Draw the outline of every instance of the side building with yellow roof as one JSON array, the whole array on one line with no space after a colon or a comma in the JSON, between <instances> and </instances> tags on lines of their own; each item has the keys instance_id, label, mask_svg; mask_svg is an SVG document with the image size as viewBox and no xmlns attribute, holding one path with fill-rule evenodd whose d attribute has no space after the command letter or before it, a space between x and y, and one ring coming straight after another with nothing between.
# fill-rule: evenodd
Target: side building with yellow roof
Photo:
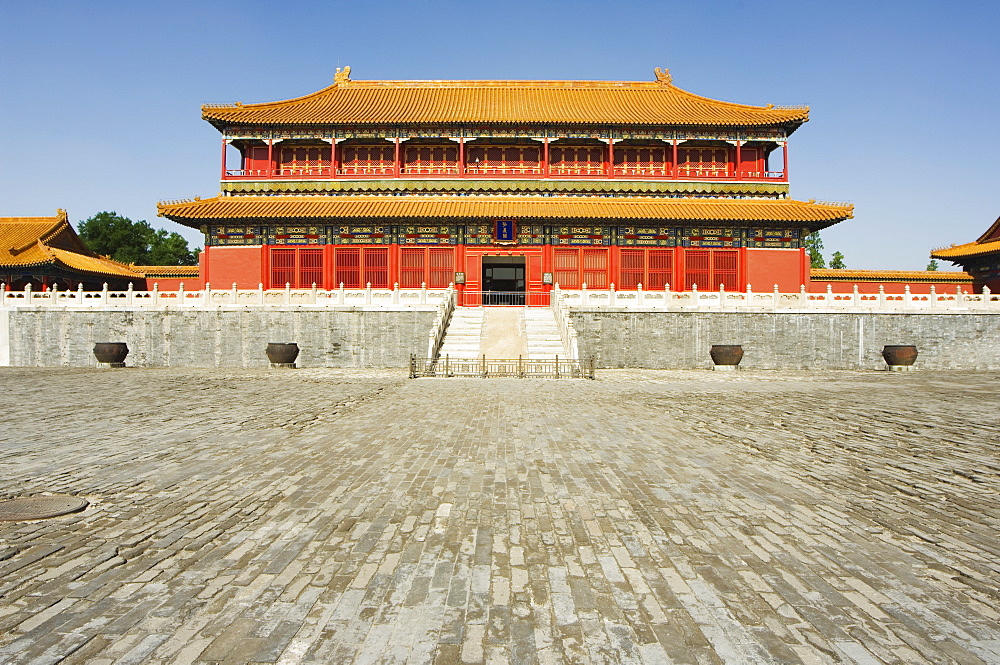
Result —
<instances>
[{"instance_id":1,"label":"side building with yellow roof","mask_svg":"<svg viewBox=\"0 0 1000 665\"><path fill-rule=\"evenodd\" d=\"M205 105L201 113L222 135L221 193L214 197L160 203L159 215L204 232L201 279L217 287L310 288L379 288L459 285L459 304L546 304L555 283L565 289L744 290L749 283L759 290L796 291L810 280L804 236L852 217L852 205L790 199L788 180L788 139L808 118L808 107L748 106L701 97L674 86L669 72L656 68L653 81L355 81L347 68L336 73L333 85L303 97L274 103Z\"/></svg>"},{"instance_id":2,"label":"side building with yellow roof","mask_svg":"<svg viewBox=\"0 0 1000 665\"><path fill-rule=\"evenodd\" d=\"M978 291L985 286L995 293L1000 291L1000 217L976 241L934 250L931 254L931 258L949 261L962 267L973 278Z\"/></svg>"}]
</instances>

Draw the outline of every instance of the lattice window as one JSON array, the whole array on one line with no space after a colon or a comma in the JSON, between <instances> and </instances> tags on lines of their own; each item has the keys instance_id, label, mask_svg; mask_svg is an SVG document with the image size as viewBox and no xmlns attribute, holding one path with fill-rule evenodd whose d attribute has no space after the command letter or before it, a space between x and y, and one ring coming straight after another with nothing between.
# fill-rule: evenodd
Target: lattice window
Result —
<instances>
[{"instance_id":1,"label":"lattice window","mask_svg":"<svg viewBox=\"0 0 1000 665\"><path fill-rule=\"evenodd\" d=\"M604 169L604 148L600 146L551 146L549 150L550 172L566 174L589 174L602 173Z\"/></svg>"},{"instance_id":2,"label":"lattice window","mask_svg":"<svg viewBox=\"0 0 1000 665\"><path fill-rule=\"evenodd\" d=\"M320 248L312 248L308 249L299 249L299 273L298 278L299 288L311 288L314 284L322 288L323 286L323 266L324 268L323 256L324 250Z\"/></svg>"},{"instance_id":3,"label":"lattice window","mask_svg":"<svg viewBox=\"0 0 1000 665\"><path fill-rule=\"evenodd\" d=\"M706 177L726 175L729 170L729 147L684 147L678 149L679 170L683 174Z\"/></svg>"},{"instance_id":4,"label":"lattice window","mask_svg":"<svg viewBox=\"0 0 1000 665\"><path fill-rule=\"evenodd\" d=\"M607 288L609 284L608 275L608 251L605 249L582 249L582 262L583 266L582 275L583 282L587 284L589 288L602 289Z\"/></svg>"},{"instance_id":5,"label":"lattice window","mask_svg":"<svg viewBox=\"0 0 1000 665\"><path fill-rule=\"evenodd\" d=\"M536 146L470 146L467 152L467 167L472 173L482 172L505 171L513 173L533 173L539 171L540 157L540 149Z\"/></svg>"},{"instance_id":6,"label":"lattice window","mask_svg":"<svg viewBox=\"0 0 1000 665\"><path fill-rule=\"evenodd\" d=\"M342 283L347 288L358 288L361 286L360 253L360 248L348 248L338 247L334 249L335 255L335 285L339 287Z\"/></svg>"},{"instance_id":7,"label":"lattice window","mask_svg":"<svg viewBox=\"0 0 1000 665\"><path fill-rule=\"evenodd\" d=\"M431 172L438 172L444 169L457 170L458 160L458 148L454 146L431 146L407 146L404 155L404 165L406 169L419 171L424 170Z\"/></svg>"},{"instance_id":8,"label":"lattice window","mask_svg":"<svg viewBox=\"0 0 1000 665\"><path fill-rule=\"evenodd\" d=\"M388 248L363 248L364 264L363 287L370 283L373 288L388 288Z\"/></svg>"},{"instance_id":9,"label":"lattice window","mask_svg":"<svg viewBox=\"0 0 1000 665\"><path fill-rule=\"evenodd\" d=\"M331 147L327 145L321 146L293 146L281 146L279 150L279 173L283 175L318 175L324 170L329 168L331 164Z\"/></svg>"},{"instance_id":10,"label":"lattice window","mask_svg":"<svg viewBox=\"0 0 1000 665\"><path fill-rule=\"evenodd\" d=\"M649 289L664 289L669 283L672 278L673 260L673 250L648 250L646 255L647 263L647 270L646 281L642 283Z\"/></svg>"},{"instance_id":11,"label":"lattice window","mask_svg":"<svg viewBox=\"0 0 1000 665\"><path fill-rule=\"evenodd\" d=\"M425 248L402 248L400 260L401 272L401 277L400 286L403 288L419 288L425 280Z\"/></svg>"},{"instance_id":12,"label":"lattice window","mask_svg":"<svg viewBox=\"0 0 1000 665\"><path fill-rule=\"evenodd\" d=\"M716 290L721 286L730 291L739 291L738 277L739 269L739 253L735 250L687 250L685 254L685 289L690 291L695 284L701 291Z\"/></svg>"},{"instance_id":13,"label":"lattice window","mask_svg":"<svg viewBox=\"0 0 1000 665\"><path fill-rule=\"evenodd\" d=\"M386 173L394 168L394 145L346 145L341 148L341 169L348 173Z\"/></svg>"},{"instance_id":14,"label":"lattice window","mask_svg":"<svg viewBox=\"0 0 1000 665\"><path fill-rule=\"evenodd\" d=\"M323 287L324 259L323 249L319 248L271 248L270 252L271 272L271 288L284 288L287 284L292 288L311 288L314 283L319 287Z\"/></svg>"},{"instance_id":15,"label":"lattice window","mask_svg":"<svg viewBox=\"0 0 1000 665\"><path fill-rule=\"evenodd\" d=\"M622 249L620 256L620 289L636 289L640 283L645 290L663 289L671 280L673 250L658 250Z\"/></svg>"},{"instance_id":16,"label":"lattice window","mask_svg":"<svg viewBox=\"0 0 1000 665\"><path fill-rule=\"evenodd\" d=\"M555 281L561 288L568 289L576 289L580 287L579 276L579 250L575 249L554 249L554 277Z\"/></svg>"},{"instance_id":17,"label":"lattice window","mask_svg":"<svg viewBox=\"0 0 1000 665\"><path fill-rule=\"evenodd\" d=\"M616 146L614 150L614 163L616 172L629 175L662 175L666 174L667 155L666 148L653 146L646 147Z\"/></svg>"},{"instance_id":18,"label":"lattice window","mask_svg":"<svg viewBox=\"0 0 1000 665\"><path fill-rule=\"evenodd\" d=\"M728 251L713 251L713 279L712 283L715 288L721 286L730 291L735 291L739 290L738 279L738 252L732 250Z\"/></svg>"},{"instance_id":19,"label":"lattice window","mask_svg":"<svg viewBox=\"0 0 1000 665\"><path fill-rule=\"evenodd\" d=\"M447 249L429 249L429 272L428 287L434 289L445 288L451 283L454 271L453 262L454 251L449 248Z\"/></svg>"},{"instance_id":20,"label":"lattice window","mask_svg":"<svg viewBox=\"0 0 1000 665\"><path fill-rule=\"evenodd\" d=\"M621 273L619 285L620 289L635 289L641 283L643 283L645 270L645 250L640 250L622 249L620 256Z\"/></svg>"},{"instance_id":21,"label":"lattice window","mask_svg":"<svg viewBox=\"0 0 1000 665\"><path fill-rule=\"evenodd\" d=\"M271 263L271 286L275 288L283 288L287 284L294 287L297 285L296 272L296 256L297 250L293 248L287 249L282 249L272 248L270 253Z\"/></svg>"}]
</instances>

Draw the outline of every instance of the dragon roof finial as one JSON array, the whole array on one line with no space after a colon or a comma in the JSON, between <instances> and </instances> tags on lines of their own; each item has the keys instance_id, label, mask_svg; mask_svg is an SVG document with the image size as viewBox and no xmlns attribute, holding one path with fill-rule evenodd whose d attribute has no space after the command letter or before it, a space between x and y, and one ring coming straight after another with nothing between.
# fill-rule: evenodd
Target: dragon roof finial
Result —
<instances>
[{"instance_id":1,"label":"dragon roof finial","mask_svg":"<svg viewBox=\"0 0 1000 665\"><path fill-rule=\"evenodd\" d=\"M334 79L335 84L345 83L350 81L350 73L351 69L350 66L346 66L341 69L340 67L336 68Z\"/></svg>"},{"instance_id":2,"label":"dragon roof finial","mask_svg":"<svg viewBox=\"0 0 1000 665\"><path fill-rule=\"evenodd\" d=\"M671 83L672 79L669 69L657 67L654 70L654 71L657 82L665 85Z\"/></svg>"}]
</instances>

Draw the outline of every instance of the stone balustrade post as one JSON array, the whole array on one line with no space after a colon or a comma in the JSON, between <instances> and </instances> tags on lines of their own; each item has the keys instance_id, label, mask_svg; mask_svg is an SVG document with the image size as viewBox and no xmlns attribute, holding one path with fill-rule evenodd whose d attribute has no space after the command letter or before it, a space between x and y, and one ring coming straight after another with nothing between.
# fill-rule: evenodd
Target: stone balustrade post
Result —
<instances>
[{"instance_id":1,"label":"stone balustrade post","mask_svg":"<svg viewBox=\"0 0 1000 665\"><path fill-rule=\"evenodd\" d=\"M609 284L609 295L608 306L616 306L616 292L614 283Z\"/></svg>"},{"instance_id":2,"label":"stone balustrade post","mask_svg":"<svg viewBox=\"0 0 1000 665\"><path fill-rule=\"evenodd\" d=\"M317 284L313 281L311 288L311 304L316 305L317 303Z\"/></svg>"},{"instance_id":3,"label":"stone balustrade post","mask_svg":"<svg viewBox=\"0 0 1000 665\"><path fill-rule=\"evenodd\" d=\"M936 287L932 284L930 287L930 291L929 295L930 301L930 307L934 309L937 305L937 300Z\"/></svg>"},{"instance_id":4,"label":"stone balustrade post","mask_svg":"<svg viewBox=\"0 0 1000 665\"><path fill-rule=\"evenodd\" d=\"M589 304L589 294L587 290L587 285L584 281L581 286L581 307L588 306Z\"/></svg>"},{"instance_id":5,"label":"stone balustrade post","mask_svg":"<svg viewBox=\"0 0 1000 665\"><path fill-rule=\"evenodd\" d=\"M392 300L392 304L398 305L400 301L399 286L398 281L393 284Z\"/></svg>"},{"instance_id":6,"label":"stone balustrade post","mask_svg":"<svg viewBox=\"0 0 1000 665\"><path fill-rule=\"evenodd\" d=\"M257 291L258 293L258 304L262 306L265 304L265 298L263 284L259 282Z\"/></svg>"},{"instance_id":7,"label":"stone balustrade post","mask_svg":"<svg viewBox=\"0 0 1000 665\"><path fill-rule=\"evenodd\" d=\"M860 308L860 296L858 284L854 284L852 292L852 308Z\"/></svg>"},{"instance_id":8,"label":"stone balustrade post","mask_svg":"<svg viewBox=\"0 0 1000 665\"><path fill-rule=\"evenodd\" d=\"M904 308L911 308L913 305L910 286L909 284L904 286L904 300L903 304Z\"/></svg>"},{"instance_id":9,"label":"stone balustrade post","mask_svg":"<svg viewBox=\"0 0 1000 665\"><path fill-rule=\"evenodd\" d=\"M721 311L726 305L726 293L724 284L719 283L719 305Z\"/></svg>"},{"instance_id":10,"label":"stone balustrade post","mask_svg":"<svg viewBox=\"0 0 1000 665\"><path fill-rule=\"evenodd\" d=\"M832 307L833 302L833 298L832 285L827 283L826 292L826 296L825 301L828 308Z\"/></svg>"},{"instance_id":11,"label":"stone balustrade post","mask_svg":"<svg viewBox=\"0 0 1000 665\"><path fill-rule=\"evenodd\" d=\"M284 294L284 305L291 305L291 289L290 282L286 282Z\"/></svg>"},{"instance_id":12,"label":"stone balustrade post","mask_svg":"<svg viewBox=\"0 0 1000 665\"><path fill-rule=\"evenodd\" d=\"M956 306L961 306L964 302L964 296L963 291L960 285L956 287Z\"/></svg>"},{"instance_id":13,"label":"stone balustrade post","mask_svg":"<svg viewBox=\"0 0 1000 665\"><path fill-rule=\"evenodd\" d=\"M695 309L700 309L700 297L698 291L697 285L695 282L692 286L691 295L693 303Z\"/></svg>"},{"instance_id":14,"label":"stone balustrade post","mask_svg":"<svg viewBox=\"0 0 1000 665\"><path fill-rule=\"evenodd\" d=\"M158 282L154 282L152 293L152 303L154 307L159 306L159 295ZM81 296L82 298L82 291Z\"/></svg>"},{"instance_id":15,"label":"stone balustrade post","mask_svg":"<svg viewBox=\"0 0 1000 665\"><path fill-rule=\"evenodd\" d=\"M879 310L883 310L885 307L885 295L884 286L880 284L878 292L878 299L877 301Z\"/></svg>"},{"instance_id":16,"label":"stone balustrade post","mask_svg":"<svg viewBox=\"0 0 1000 665\"><path fill-rule=\"evenodd\" d=\"M231 289L231 305L238 305L238 294L237 283L233 282Z\"/></svg>"},{"instance_id":17,"label":"stone balustrade post","mask_svg":"<svg viewBox=\"0 0 1000 665\"><path fill-rule=\"evenodd\" d=\"M637 298L636 303L639 308L644 307L644 294L642 284L640 281L637 285Z\"/></svg>"},{"instance_id":18,"label":"stone balustrade post","mask_svg":"<svg viewBox=\"0 0 1000 665\"><path fill-rule=\"evenodd\" d=\"M372 286L370 282L367 282L365 292L365 304L368 305L372 304Z\"/></svg>"},{"instance_id":19,"label":"stone balustrade post","mask_svg":"<svg viewBox=\"0 0 1000 665\"><path fill-rule=\"evenodd\" d=\"M105 281L102 288L102 300L101 298L102 305L108 305L109 301L108 285Z\"/></svg>"},{"instance_id":20,"label":"stone balustrade post","mask_svg":"<svg viewBox=\"0 0 1000 665\"><path fill-rule=\"evenodd\" d=\"M133 287L133 283L129 281L126 291L126 305L131 307L133 303L133 296L134 292Z\"/></svg>"},{"instance_id":21,"label":"stone balustrade post","mask_svg":"<svg viewBox=\"0 0 1000 665\"><path fill-rule=\"evenodd\" d=\"M345 286L343 282L340 282L338 292L339 290L339 305L346 305L346 297Z\"/></svg>"},{"instance_id":22,"label":"stone balustrade post","mask_svg":"<svg viewBox=\"0 0 1000 665\"><path fill-rule=\"evenodd\" d=\"M421 289L420 296L420 304L427 304L427 287L426 282L422 282L420 289Z\"/></svg>"},{"instance_id":23,"label":"stone balustrade post","mask_svg":"<svg viewBox=\"0 0 1000 665\"><path fill-rule=\"evenodd\" d=\"M184 306L184 300L185 296L184 291L184 283L182 282L178 285L178 290L176 294L177 301L176 304L178 306Z\"/></svg>"},{"instance_id":24,"label":"stone balustrade post","mask_svg":"<svg viewBox=\"0 0 1000 665\"><path fill-rule=\"evenodd\" d=\"M799 307L804 308L808 306L808 299L805 285L800 283L799 300Z\"/></svg>"}]
</instances>

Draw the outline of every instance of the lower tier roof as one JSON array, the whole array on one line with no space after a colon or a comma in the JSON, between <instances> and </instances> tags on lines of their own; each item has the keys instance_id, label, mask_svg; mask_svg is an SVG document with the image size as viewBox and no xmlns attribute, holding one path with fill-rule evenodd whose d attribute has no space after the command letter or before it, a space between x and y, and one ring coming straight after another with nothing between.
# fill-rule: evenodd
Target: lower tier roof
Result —
<instances>
[{"instance_id":1,"label":"lower tier roof","mask_svg":"<svg viewBox=\"0 0 1000 665\"><path fill-rule=\"evenodd\" d=\"M679 199L632 197L539 197L463 196L328 196L224 196L175 202L163 202L158 205L158 215L192 227L218 221L368 219L419 219L480 220L509 218L519 220L633 220L725 223L759 226L771 223L800 225L816 231L853 216L853 205L779 199Z\"/></svg>"}]
</instances>

